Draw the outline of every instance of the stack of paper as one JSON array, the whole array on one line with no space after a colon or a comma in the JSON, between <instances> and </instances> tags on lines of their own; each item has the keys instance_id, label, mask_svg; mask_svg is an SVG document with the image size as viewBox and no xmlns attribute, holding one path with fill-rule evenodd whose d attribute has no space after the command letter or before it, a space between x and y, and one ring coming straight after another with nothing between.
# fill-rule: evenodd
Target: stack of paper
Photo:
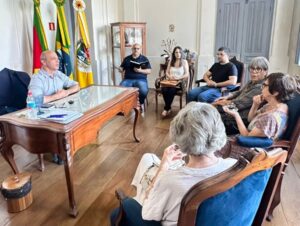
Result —
<instances>
[{"instance_id":1,"label":"stack of paper","mask_svg":"<svg viewBox=\"0 0 300 226\"><path fill-rule=\"evenodd\" d=\"M38 116L41 119L47 120L63 124L66 124L77 119L83 115L82 113L75 111L66 110L60 109L52 109L48 111L43 112L45 113Z\"/></svg>"}]
</instances>

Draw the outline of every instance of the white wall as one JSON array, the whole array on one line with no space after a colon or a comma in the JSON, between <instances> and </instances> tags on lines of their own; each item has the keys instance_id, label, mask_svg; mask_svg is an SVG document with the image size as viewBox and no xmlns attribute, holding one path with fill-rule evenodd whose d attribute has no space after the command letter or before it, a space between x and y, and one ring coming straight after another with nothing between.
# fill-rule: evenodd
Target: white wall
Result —
<instances>
[{"instance_id":1,"label":"white wall","mask_svg":"<svg viewBox=\"0 0 300 226\"><path fill-rule=\"evenodd\" d=\"M123 2L120 0L92 0L91 3L87 4L88 8L86 13L90 16L87 17L89 25L91 40L94 40L93 45L91 50L93 63L93 72L96 84L112 84L112 77L111 42L110 27L110 23L115 22L120 22L123 18Z\"/></svg>"},{"instance_id":2,"label":"white wall","mask_svg":"<svg viewBox=\"0 0 300 226\"><path fill-rule=\"evenodd\" d=\"M290 37L293 14L294 0L277 0L275 3L273 23L271 43L270 54L270 59L269 57L270 65L270 72L277 72L279 71L284 72L288 72L289 57L288 52Z\"/></svg>"},{"instance_id":3,"label":"white wall","mask_svg":"<svg viewBox=\"0 0 300 226\"><path fill-rule=\"evenodd\" d=\"M141 22L147 22L147 54L152 66L152 72L148 79L150 88L154 86L154 79L158 76L159 64L165 60L159 56L163 53L162 40L166 40L167 38L174 39L181 47L186 48L199 53L198 74L198 78L202 76L203 74L214 61L214 52L216 13L216 0L207 1L203 0L189 0L185 1L179 0L163 0L165 1L155 0L150 1L144 0L124 0L124 21ZM170 32L169 28L170 23L176 26L174 32Z\"/></svg>"},{"instance_id":4,"label":"white wall","mask_svg":"<svg viewBox=\"0 0 300 226\"><path fill-rule=\"evenodd\" d=\"M291 75L296 74L300 75L300 66L296 64L295 63L296 51L298 36L299 31L300 27L300 1L298 0L295 1L295 2L293 15L291 33L290 37L289 54L289 60L288 71Z\"/></svg>"},{"instance_id":5,"label":"white wall","mask_svg":"<svg viewBox=\"0 0 300 226\"><path fill-rule=\"evenodd\" d=\"M153 88L154 80L157 76L159 65L164 60L159 56L163 51L161 44L162 40L168 38L175 39L177 44L194 51L199 54L197 66L197 78L201 77L214 61L217 0L162 0L86 0L87 6L86 11L92 44L91 50L93 70L96 84L112 84L111 42L110 23L115 22L147 22L147 53L153 68L152 73L149 77L149 85ZM32 39L33 17L33 2L29 0L0 0L1 4L0 13L0 42L2 46L0 57L0 70L5 67L17 70L24 70L31 74L32 68ZM270 53L271 71L280 71L300 74L299 67L294 63L300 17L300 0L276 0L275 4ZM56 9L52 0L42 0L41 7L43 21L50 49L54 49L55 31L48 31L48 23L53 21L56 25ZM175 24L175 32L169 32L169 24Z\"/></svg>"},{"instance_id":6,"label":"white wall","mask_svg":"<svg viewBox=\"0 0 300 226\"><path fill-rule=\"evenodd\" d=\"M32 21L30 7L31 9L33 4L31 0L30 2L22 0L8 1L1 1L0 13L1 17L0 22L0 41L1 45L0 64L0 71L5 67L18 70L22 70L24 69L28 72L30 72L32 63L31 56L32 47L31 45L32 35L28 33L32 32Z\"/></svg>"},{"instance_id":7,"label":"white wall","mask_svg":"<svg viewBox=\"0 0 300 226\"><path fill-rule=\"evenodd\" d=\"M33 1L23 0L1 0L0 15L1 15L0 24L0 43L1 47L0 62L0 71L5 67L16 70L27 71L30 75L32 72L32 43L33 21ZM54 49L55 41L55 31L49 31L49 22L54 22L56 25L56 7L52 0L41 1L41 13L43 17L43 22L48 43L50 49Z\"/></svg>"}]
</instances>

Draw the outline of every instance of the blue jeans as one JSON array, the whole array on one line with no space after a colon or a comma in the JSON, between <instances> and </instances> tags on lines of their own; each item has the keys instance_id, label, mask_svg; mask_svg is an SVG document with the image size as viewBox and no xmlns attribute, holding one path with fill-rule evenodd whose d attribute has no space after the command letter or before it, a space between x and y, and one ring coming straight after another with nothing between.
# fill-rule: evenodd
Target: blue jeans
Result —
<instances>
[{"instance_id":1,"label":"blue jeans","mask_svg":"<svg viewBox=\"0 0 300 226\"><path fill-rule=\"evenodd\" d=\"M148 85L147 80L135 79L124 79L120 84L120 86L129 87L137 87L139 90L139 101L141 105L144 104L144 101L148 93L149 89L148 90Z\"/></svg>"},{"instance_id":2,"label":"blue jeans","mask_svg":"<svg viewBox=\"0 0 300 226\"><path fill-rule=\"evenodd\" d=\"M126 198L123 202L123 206L125 213L125 215L121 222L121 226L161 226L161 223L156 221L147 221L142 219L142 206L135 200L131 198ZM119 210L119 208L117 208L112 211L110 218L111 220L111 226L115 226L115 220L118 214Z\"/></svg>"},{"instance_id":3,"label":"blue jeans","mask_svg":"<svg viewBox=\"0 0 300 226\"><path fill-rule=\"evenodd\" d=\"M221 89L219 88L214 88L206 86L201 86L203 87L199 87L195 88L188 92L187 97L188 102L194 101L211 103L214 102L217 98L221 97Z\"/></svg>"}]
</instances>

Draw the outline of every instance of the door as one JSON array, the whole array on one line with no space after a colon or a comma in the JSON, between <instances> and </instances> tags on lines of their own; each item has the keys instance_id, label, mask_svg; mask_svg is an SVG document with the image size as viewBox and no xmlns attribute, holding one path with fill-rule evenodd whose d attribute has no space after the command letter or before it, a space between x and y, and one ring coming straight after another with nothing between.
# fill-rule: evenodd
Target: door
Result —
<instances>
[{"instance_id":1,"label":"door","mask_svg":"<svg viewBox=\"0 0 300 226\"><path fill-rule=\"evenodd\" d=\"M216 42L216 49L221 46L225 46L230 48L233 56L234 55L243 62L247 66L253 57L262 56L269 58L269 50L270 46L272 22L273 18L274 2L273 0L219 0L218 2ZM244 82L246 82L250 79L247 72L246 74Z\"/></svg>"}]
</instances>

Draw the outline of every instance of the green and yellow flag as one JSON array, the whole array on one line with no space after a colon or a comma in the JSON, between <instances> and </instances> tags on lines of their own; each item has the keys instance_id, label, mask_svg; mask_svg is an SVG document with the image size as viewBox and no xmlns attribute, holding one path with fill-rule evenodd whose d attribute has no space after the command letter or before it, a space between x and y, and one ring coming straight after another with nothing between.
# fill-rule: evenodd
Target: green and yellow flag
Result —
<instances>
[{"instance_id":1,"label":"green and yellow flag","mask_svg":"<svg viewBox=\"0 0 300 226\"><path fill-rule=\"evenodd\" d=\"M90 46L89 34L88 29L85 13L84 11L86 6L83 0L74 0L73 2L73 6L76 12L78 38L76 44L76 58L75 62L76 66L76 75L77 81L78 81L81 88L94 84L91 63L91 58L89 50Z\"/></svg>"},{"instance_id":2,"label":"green and yellow flag","mask_svg":"<svg viewBox=\"0 0 300 226\"><path fill-rule=\"evenodd\" d=\"M41 16L40 5L40 0L33 0L34 4L34 17L33 24L34 22L33 31L33 72L36 74L41 67L40 56L43 51L48 50L48 45L43 25Z\"/></svg>"},{"instance_id":3,"label":"green and yellow flag","mask_svg":"<svg viewBox=\"0 0 300 226\"><path fill-rule=\"evenodd\" d=\"M57 24L56 43L55 48L60 62L59 66L59 70L68 76L72 79L73 79L73 71L71 61L70 53L71 43L65 13L64 8L65 0L54 0L55 3L57 7Z\"/></svg>"}]
</instances>

